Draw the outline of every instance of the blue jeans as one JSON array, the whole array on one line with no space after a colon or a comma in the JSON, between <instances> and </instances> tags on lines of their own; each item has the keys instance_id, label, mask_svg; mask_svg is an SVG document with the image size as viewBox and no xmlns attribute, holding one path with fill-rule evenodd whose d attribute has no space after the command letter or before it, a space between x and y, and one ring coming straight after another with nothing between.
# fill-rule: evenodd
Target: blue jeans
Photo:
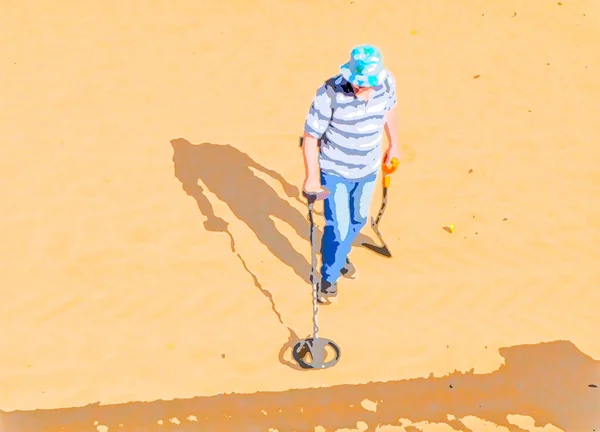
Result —
<instances>
[{"instance_id":1,"label":"blue jeans","mask_svg":"<svg viewBox=\"0 0 600 432\"><path fill-rule=\"evenodd\" d=\"M376 183L377 173L359 180L347 180L341 177L321 172L321 183L324 188L330 191L330 195L324 200L324 216L326 221L321 245L322 265L321 278L326 281L332 283L336 282L351 250L352 245L361 230L366 224L369 213L371 201Z\"/></svg>"}]
</instances>

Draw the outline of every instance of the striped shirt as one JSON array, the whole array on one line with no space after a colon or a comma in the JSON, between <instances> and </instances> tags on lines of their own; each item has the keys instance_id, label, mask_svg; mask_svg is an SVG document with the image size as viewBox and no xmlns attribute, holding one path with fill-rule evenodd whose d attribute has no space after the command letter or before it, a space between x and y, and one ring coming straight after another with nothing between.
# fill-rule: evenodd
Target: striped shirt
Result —
<instances>
[{"instance_id":1,"label":"striped shirt","mask_svg":"<svg viewBox=\"0 0 600 432\"><path fill-rule=\"evenodd\" d=\"M319 160L321 171L343 177L350 180L358 180L377 172L382 162L381 144L386 113L396 106L395 83L394 77L388 71L388 76L380 86L374 88L368 101L355 96L351 84L344 79L341 74L327 80L318 90L310 108L305 124L305 132L321 141Z\"/></svg>"}]
</instances>

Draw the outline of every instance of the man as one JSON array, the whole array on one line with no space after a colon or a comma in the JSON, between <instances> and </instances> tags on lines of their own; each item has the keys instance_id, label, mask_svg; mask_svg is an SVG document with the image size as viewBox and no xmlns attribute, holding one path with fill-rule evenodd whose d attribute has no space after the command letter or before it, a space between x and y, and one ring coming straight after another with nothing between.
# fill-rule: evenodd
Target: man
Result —
<instances>
[{"instance_id":1,"label":"man","mask_svg":"<svg viewBox=\"0 0 600 432\"><path fill-rule=\"evenodd\" d=\"M382 163L382 138L384 129L390 145L383 156L383 162L389 164L393 158L400 158L395 119L396 96L394 76L383 66L382 53L373 45L358 45L351 52L350 60L341 67L341 73L327 80L317 91L306 120L302 140L305 169L305 177L303 188L306 193L319 194L329 190L329 194L324 201L324 214L326 221L321 247L322 263L319 291L320 297L337 296L337 281L340 276L352 276L356 271L348 258L353 242L366 223L379 169Z\"/></svg>"}]
</instances>

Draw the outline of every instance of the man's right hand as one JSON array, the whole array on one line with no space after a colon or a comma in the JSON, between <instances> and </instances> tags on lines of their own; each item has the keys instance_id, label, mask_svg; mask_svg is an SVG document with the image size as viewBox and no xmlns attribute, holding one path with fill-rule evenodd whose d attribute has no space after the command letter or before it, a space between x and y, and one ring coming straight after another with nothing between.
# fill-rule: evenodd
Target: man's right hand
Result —
<instances>
[{"instance_id":1,"label":"man's right hand","mask_svg":"<svg viewBox=\"0 0 600 432\"><path fill-rule=\"evenodd\" d=\"M316 197L316 199L323 199L327 197L330 192L323 188L318 180L308 178L304 180L303 188L303 192L308 195L312 195Z\"/></svg>"}]
</instances>

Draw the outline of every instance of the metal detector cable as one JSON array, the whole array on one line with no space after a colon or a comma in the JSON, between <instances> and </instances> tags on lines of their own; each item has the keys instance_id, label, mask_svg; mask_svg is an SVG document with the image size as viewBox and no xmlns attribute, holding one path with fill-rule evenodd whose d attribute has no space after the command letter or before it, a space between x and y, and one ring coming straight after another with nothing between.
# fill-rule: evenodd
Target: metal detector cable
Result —
<instances>
[{"instance_id":1,"label":"metal detector cable","mask_svg":"<svg viewBox=\"0 0 600 432\"><path fill-rule=\"evenodd\" d=\"M314 226L313 210L314 202L309 201L308 206L309 211L310 233L311 254L312 266L312 270L311 279L313 286L313 324L314 338L318 338L318 321L317 316L318 312L317 299L318 295L317 290L317 284L315 270L317 265L316 258L316 250L314 238L315 224Z\"/></svg>"}]
</instances>

